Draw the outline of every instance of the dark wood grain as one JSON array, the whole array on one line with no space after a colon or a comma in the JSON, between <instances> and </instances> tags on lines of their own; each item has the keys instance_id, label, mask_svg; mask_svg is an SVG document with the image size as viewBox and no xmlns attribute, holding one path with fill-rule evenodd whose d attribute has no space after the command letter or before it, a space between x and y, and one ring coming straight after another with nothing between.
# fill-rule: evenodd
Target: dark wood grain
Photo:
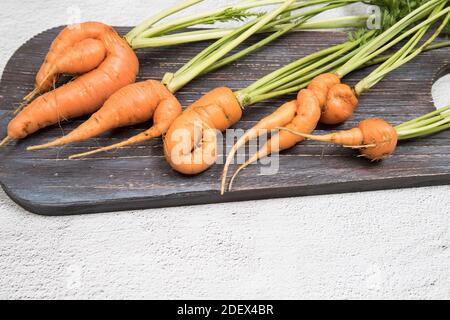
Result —
<instances>
[{"instance_id":1,"label":"dark wood grain","mask_svg":"<svg viewBox=\"0 0 450 320\"><path fill-rule=\"evenodd\" d=\"M261 165L255 165L244 171L237 181L235 192L220 196L218 190L222 166L218 165L197 177L186 177L171 170L164 160L160 139L81 160L67 160L67 156L75 152L106 145L132 135L151 125L147 124L116 130L101 137L62 148L37 152L25 152L27 146L47 141L71 130L84 120L78 119L46 129L20 142L14 143L0 151L0 180L4 189L13 200L31 212L48 215L63 215L236 201L411 187L450 184L450 131L430 137L401 143L395 155L382 163L371 163L355 156L353 151L308 141L280 155L280 170L277 175L261 176ZM354 118L338 128L350 128L365 118L377 116L383 117L395 124L433 110L431 87L437 78L449 72L450 60L449 49L440 49L423 55L389 76L361 98L360 106ZM304 32L289 35L253 55L193 82L176 95L185 107L215 86L226 85L233 89L242 88L264 75L302 56L345 40L346 34L333 32L319 33ZM12 57L5 68L0 87L0 122L3 136L7 124L23 96L32 89L35 75L52 40L61 28L55 28L42 33L25 43ZM143 50L138 52L141 63L140 79L159 79L168 71L175 71L208 44L203 44ZM249 129L258 120L292 97L288 96L261 103L247 110L243 119L235 128ZM345 80L353 85L370 70L353 73ZM117 28L121 32L126 32L129 28ZM320 126L319 132L331 128Z\"/></svg>"}]
</instances>

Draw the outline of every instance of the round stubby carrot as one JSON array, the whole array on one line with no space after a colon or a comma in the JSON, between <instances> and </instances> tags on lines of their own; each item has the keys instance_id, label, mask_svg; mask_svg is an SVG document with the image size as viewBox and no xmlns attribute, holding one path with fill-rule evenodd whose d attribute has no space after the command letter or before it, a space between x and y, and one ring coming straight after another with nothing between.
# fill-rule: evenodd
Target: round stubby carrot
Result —
<instances>
[{"instance_id":1,"label":"round stubby carrot","mask_svg":"<svg viewBox=\"0 0 450 320\"><path fill-rule=\"evenodd\" d=\"M281 124L286 120L280 116L278 122L274 120L272 129L275 129L284 126L292 130L308 132L312 132L316 127L320 119L321 115L320 101L312 90L308 89L300 90L296 101L290 102L296 104L296 111L294 115L286 125ZM256 153L237 170L233 176L230 183L230 190L235 179L240 172L251 164L258 161L260 159L273 153L289 149L304 139L305 138L287 131L280 131L265 143L261 149ZM224 170L222 180L221 193L224 194L227 170Z\"/></svg>"},{"instance_id":2,"label":"round stubby carrot","mask_svg":"<svg viewBox=\"0 0 450 320\"><path fill-rule=\"evenodd\" d=\"M37 82L41 88L47 88L50 80L55 80L47 75L55 69L65 52L70 52L70 48L76 48L74 52L68 56L80 61L72 61L73 66L71 71L86 70L93 67L95 63L87 62L80 58L79 53L88 52L87 57L101 63L91 71L60 87L37 98L10 122L8 126L8 138L14 140L22 139L42 128L55 124L63 120L77 117L95 112L113 93L125 86L134 82L139 69L139 62L134 52L124 40L109 26L95 22L88 22L65 28L59 35L52 45L51 50L37 78ZM85 42L88 38L100 41L106 51L106 57L100 62L101 48L96 41ZM86 42L90 49L81 49L79 43ZM66 61L63 65L67 66L71 63Z\"/></svg>"},{"instance_id":3,"label":"round stubby carrot","mask_svg":"<svg viewBox=\"0 0 450 320\"><path fill-rule=\"evenodd\" d=\"M148 140L161 135L165 133L170 125L181 113L182 108L179 102L167 88L158 81L152 80L131 84L119 90L111 96L99 110L77 128L68 134L51 142L41 145L29 147L28 150L37 150L64 145L75 142L82 141L98 136L110 130L121 127L128 126L147 121L154 118L154 122L153 127L145 132L140 134L138 138L131 138L131 142L139 138L139 141ZM125 146L127 143L123 143L119 146ZM105 150L95 150L95 153ZM90 154L94 153L92 150Z\"/></svg>"},{"instance_id":4,"label":"round stubby carrot","mask_svg":"<svg viewBox=\"0 0 450 320\"><path fill-rule=\"evenodd\" d=\"M363 120L356 129L355 128L326 135L312 135L288 128L285 128L287 132L294 134L313 140L333 143L360 150L361 155L373 161L378 161L388 157L394 153L398 142L398 135L396 129L383 119L378 118Z\"/></svg>"},{"instance_id":5,"label":"round stubby carrot","mask_svg":"<svg viewBox=\"0 0 450 320\"><path fill-rule=\"evenodd\" d=\"M190 175L201 173L214 164L216 157L216 135L217 131L224 131L239 121L242 115L242 110L239 103L231 89L224 87L212 90L187 108L172 124L166 134L164 140L164 150L166 159L173 169L183 174Z\"/></svg>"}]
</instances>

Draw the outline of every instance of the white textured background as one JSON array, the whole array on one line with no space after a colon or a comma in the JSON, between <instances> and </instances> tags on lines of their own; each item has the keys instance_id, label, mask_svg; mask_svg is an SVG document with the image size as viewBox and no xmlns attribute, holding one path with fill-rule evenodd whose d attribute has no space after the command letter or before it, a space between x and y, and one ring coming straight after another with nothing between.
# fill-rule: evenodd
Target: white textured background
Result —
<instances>
[{"instance_id":1,"label":"white textured background","mask_svg":"<svg viewBox=\"0 0 450 320\"><path fill-rule=\"evenodd\" d=\"M35 216L17 206L0 190L0 298L263 298L424 298L450 299L450 186L430 188L299 198L228 204L54 218ZM0 4L0 71L17 48L30 37L48 28L67 23L67 13L74 12L73 3L81 9L81 20L99 20L115 25L133 25L152 13L152 7L159 9L174 4L176 0L80 1L57 0L39 1L2 0ZM450 81L444 79L434 86L436 104L443 105L450 103ZM207 0L201 7L222 4L228 1Z\"/></svg>"}]
</instances>

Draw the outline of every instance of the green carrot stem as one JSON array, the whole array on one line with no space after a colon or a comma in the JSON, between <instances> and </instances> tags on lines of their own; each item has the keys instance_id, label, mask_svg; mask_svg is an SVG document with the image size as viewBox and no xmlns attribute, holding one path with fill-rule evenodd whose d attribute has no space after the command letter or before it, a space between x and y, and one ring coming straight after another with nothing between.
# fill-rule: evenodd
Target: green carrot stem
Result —
<instances>
[{"instance_id":1,"label":"green carrot stem","mask_svg":"<svg viewBox=\"0 0 450 320\"><path fill-rule=\"evenodd\" d=\"M329 55L323 59L312 64L296 72L295 72L288 76L283 77L276 81L259 89L254 91L251 95L259 95L268 93L286 84L290 83L295 80L298 79L304 75L317 70L320 67L327 63L339 58L342 54L346 53L357 46L358 43L354 42L350 42L348 46L345 47L339 51Z\"/></svg>"},{"instance_id":2,"label":"green carrot stem","mask_svg":"<svg viewBox=\"0 0 450 320\"><path fill-rule=\"evenodd\" d=\"M439 132L446 129L450 127L450 114L445 115L447 116L443 116L436 121L430 124L424 124L423 126L414 128L408 128L398 129L396 128L398 135L399 140L404 140L408 139L415 138Z\"/></svg>"},{"instance_id":3,"label":"green carrot stem","mask_svg":"<svg viewBox=\"0 0 450 320\"><path fill-rule=\"evenodd\" d=\"M295 71L299 68L312 61L315 61L319 58L325 57L347 46L349 42L333 46L304 57L275 71L253 83L253 84L242 90L240 92L249 94L257 89L262 87L273 80L282 77Z\"/></svg>"},{"instance_id":4,"label":"green carrot stem","mask_svg":"<svg viewBox=\"0 0 450 320\"><path fill-rule=\"evenodd\" d=\"M383 46L390 41L400 33L408 26L418 21L427 15L433 10L435 6L443 2L443 0L430 0L418 8L407 15L387 30L382 33L375 39L366 44L363 49L355 56L337 71L337 75L342 78L346 75L373 58L368 59L367 56Z\"/></svg>"},{"instance_id":5,"label":"green carrot stem","mask_svg":"<svg viewBox=\"0 0 450 320\"><path fill-rule=\"evenodd\" d=\"M432 44L424 48L423 52L439 49L445 47L450 46L450 40L446 40L448 41L440 41ZM367 67L375 65L377 65L384 62L392 56L392 55L387 54L389 55L383 55L369 61L364 64L363 67Z\"/></svg>"},{"instance_id":6,"label":"green carrot stem","mask_svg":"<svg viewBox=\"0 0 450 320\"><path fill-rule=\"evenodd\" d=\"M247 55L285 34L306 21L305 18L313 16L323 12L329 10L346 5L350 3L357 2L357 0L339 0L326 6L317 8L294 15L290 15L285 18L277 19L263 26L255 33L262 32L278 27L282 27L278 31L268 37L253 45L233 55L215 63L202 72L202 74L209 72L230 63ZM200 64L209 57L209 55L219 49L226 43L236 39L235 35L240 34L251 27L252 23L235 30L229 35L223 38L202 52L185 65L173 75L165 77L167 79L172 81L195 66ZM308 6L326 3L330 3L330 0L313 0L299 3L301 4L289 6L281 12L287 13L291 10L302 8ZM297 21L287 25L276 25L291 20L297 20ZM254 19L253 23L258 23L258 19Z\"/></svg>"},{"instance_id":7,"label":"green carrot stem","mask_svg":"<svg viewBox=\"0 0 450 320\"><path fill-rule=\"evenodd\" d=\"M262 19L258 18L236 29L230 34L223 38L218 40L205 49L193 58L175 73L173 78L178 76L186 72L207 59L209 57L215 52L217 52L226 44L236 40L239 36L252 27L256 24Z\"/></svg>"},{"instance_id":8,"label":"green carrot stem","mask_svg":"<svg viewBox=\"0 0 450 320\"><path fill-rule=\"evenodd\" d=\"M167 46L177 45L212 40L219 39L225 37L235 30L231 28L218 28L216 29L205 29L185 32L149 38L137 37L132 41L132 48L136 49ZM297 31L327 29L352 27L356 28L360 27L364 27L369 16L365 15L359 16L351 16L332 19L326 19L310 22L305 22L290 30L290 32ZM258 32L259 33L277 32L287 27L287 25L280 24L272 27L267 27Z\"/></svg>"},{"instance_id":9,"label":"green carrot stem","mask_svg":"<svg viewBox=\"0 0 450 320\"><path fill-rule=\"evenodd\" d=\"M358 39L341 44L315 53L298 60L264 77L245 89L239 91L235 94L241 102L246 106L258 102L267 97L271 98L297 91L304 87L304 82L307 82L319 74L326 72L342 65L358 53L361 48L354 48L375 34L375 31L371 31ZM333 62L326 64L331 61Z\"/></svg>"},{"instance_id":10,"label":"green carrot stem","mask_svg":"<svg viewBox=\"0 0 450 320\"><path fill-rule=\"evenodd\" d=\"M450 128L450 121L447 121L446 124L428 129L424 130L422 130L413 134L407 135L401 135L399 136L399 140L406 140L410 139L417 138L438 133L446 130Z\"/></svg>"},{"instance_id":11,"label":"green carrot stem","mask_svg":"<svg viewBox=\"0 0 450 320\"><path fill-rule=\"evenodd\" d=\"M367 25L367 20L371 17L368 15L360 15L358 16L350 16L330 19L322 20L307 22L295 29L296 30L310 30L321 29L338 28L355 27L353 28L364 27Z\"/></svg>"},{"instance_id":12,"label":"green carrot stem","mask_svg":"<svg viewBox=\"0 0 450 320\"><path fill-rule=\"evenodd\" d=\"M207 68L219 60L229 52L235 48L281 13L295 1L293 0L286 0L282 5L272 12L265 15L256 23L249 28L236 38L226 44L215 52L210 54L207 58L182 73L179 74L175 77L167 84L167 88L172 92L176 92L186 84L203 72Z\"/></svg>"},{"instance_id":13,"label":"green carrot stem","mask_svg":"<svg viewBox=\"0 0 450 320\"><path fill-rule=\"evenodd\" d=\"M303 16L298 21L285 26L278 31L249 47L235 54L221 60L207 68L203 73L207 73L216 70L221 67L228 64L233 62L251 53L273 41L277 39L293 29L305 23L306 21L314 16L324 12L347 4L348 3L337 3L337 4L326 6L301 13L299 16Z\"/></svg>"},{"instance_id":14,"label":"green carrot stem","mask_svg":"<svg viewBox=\"0 0 450 320\"><path fill-rule=\"evenodd\" d=\"M175 6L163 11L156 15L146 20L137 26L128 33L125 37L126 41L131 45L133 39L137 37L141 33L158 22L167 17L185 9L198 3L204 0L186 0Z\"/></svg>"},{"instance_id":15,"label":"green carrot stem","mask_svg":"<svg viewBox=\"0 0 450 320\"><path fill-rule=\"evenodd\" d=\"M167 32L168 31L178 30L181 26L186 27L186 26L199 24L199 21L203 21L208 18L215 17L216 20L226 20L226 18L231 19L235 18L234 12L244 12L249 9L259 7L282 3L285 1L283 0L261 0L259 1L244 1L235 5L230 5L217 9L209 10L184 17L159 25L142 32L139 36L142 37L153 37Z\"/></svg>"},{"instance_id":16,"label":"green carrot stem","mask_svg":"<svg viewBox=\"0 0 450 320\"><path fill-rule=\"evenodd\" d=\"M405 127L410 127L408 126L414 125L423 121L425 121L431 118L446 112L450 110L450 105L432 112L412 120L406 122L396 127L396 129L401 129Z\"/></svg>"},{"instance_id":17,"label":"green carrot stem","mask_svg":"<svg viewBox=\"0 0 450 320\"><path fill-rule=\"evenodd\" d=\"M375 70L368 76L361 81L355 86L355 90L358 95L369 89L379 82L384 77L389 73L415 58L418 55L426 49L436 38L448 24L450 17L450 10L441 24L428 40L423 43L420 47L414 50L414 48L429 29L431 24L425 26L418 31L401 49L378 68ZM434 16L443 9L443 4L435 9L431 15Z\"/></svg>"}]
</instances>

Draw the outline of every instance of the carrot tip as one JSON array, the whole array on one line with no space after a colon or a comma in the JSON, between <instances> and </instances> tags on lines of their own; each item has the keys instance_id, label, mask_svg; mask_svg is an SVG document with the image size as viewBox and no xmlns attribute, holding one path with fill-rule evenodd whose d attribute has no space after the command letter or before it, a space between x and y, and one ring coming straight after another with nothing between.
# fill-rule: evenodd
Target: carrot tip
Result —
<instances>
[{"instance_id":1,"label":"carrot tip","mask_svg":"<svg viewBox=\"0 0 450 320\"><path fill-rule=\"evenodd\" d=\"M70 160L77 159L81 158L94 154L98 153L102 151L104 151L100 149L98 149L88 152L81 153L72 155L67 158Z\"/></svg>"},{"instance_id":2,"label":"carrot tip","mask_svg":"<svg viewBox=\"0 0 450 320\"><path fill-rule=\"evenodd\" d=\"M0 147L3 146L7 145L11 140L9 136L6 136L0 143Z\"/></svg>"},{"instance_id":3,"label":"carrot tip","mask_svg":"<svg viewBox=\"0 0 450 320\"><path fill-rule=\"evenodd\" d=\"M223 174L222 172L221 187L220 192L221 196L223 196L225 192L226 179L226 175L225 170L226 170L225 168Z\"/></svg>"},{"instance_id":4,"label":"carrot tip","mask_svg":"<svg viewBox=\"0 0 450 320\"><path fill-rule=\"evenodd\" d=\"M342 146L345 148L356 149L361 149L374 148L378 146L375 144L370 144L368 145L356 145L352 146L350 145L346 145Z\"/></svg>"},{"instance_id":5,"label":"carrot tip","mask_svg":"<svg viewBox=\"0 0 450 320\"><path fill-rule=\"evenodd\" d=\"M228 191L231 192L234 184L234 182L237 177L242 170L246 168L249 164L250 163L246 163L239 167L233 175L231 179L228 187Z\"/></svg>"},{"instance_id":6,"label":"carrot tip","mask_svg":"<svg viewBox=\"0 0 450 320\"><path fill-rule=\"evenodd\" d=\"M31 146L27 147L26 151L31 151L47 149L56 146L52 144L42 144L44 145L39 145Z\"/></svg>"}]
</instances>

